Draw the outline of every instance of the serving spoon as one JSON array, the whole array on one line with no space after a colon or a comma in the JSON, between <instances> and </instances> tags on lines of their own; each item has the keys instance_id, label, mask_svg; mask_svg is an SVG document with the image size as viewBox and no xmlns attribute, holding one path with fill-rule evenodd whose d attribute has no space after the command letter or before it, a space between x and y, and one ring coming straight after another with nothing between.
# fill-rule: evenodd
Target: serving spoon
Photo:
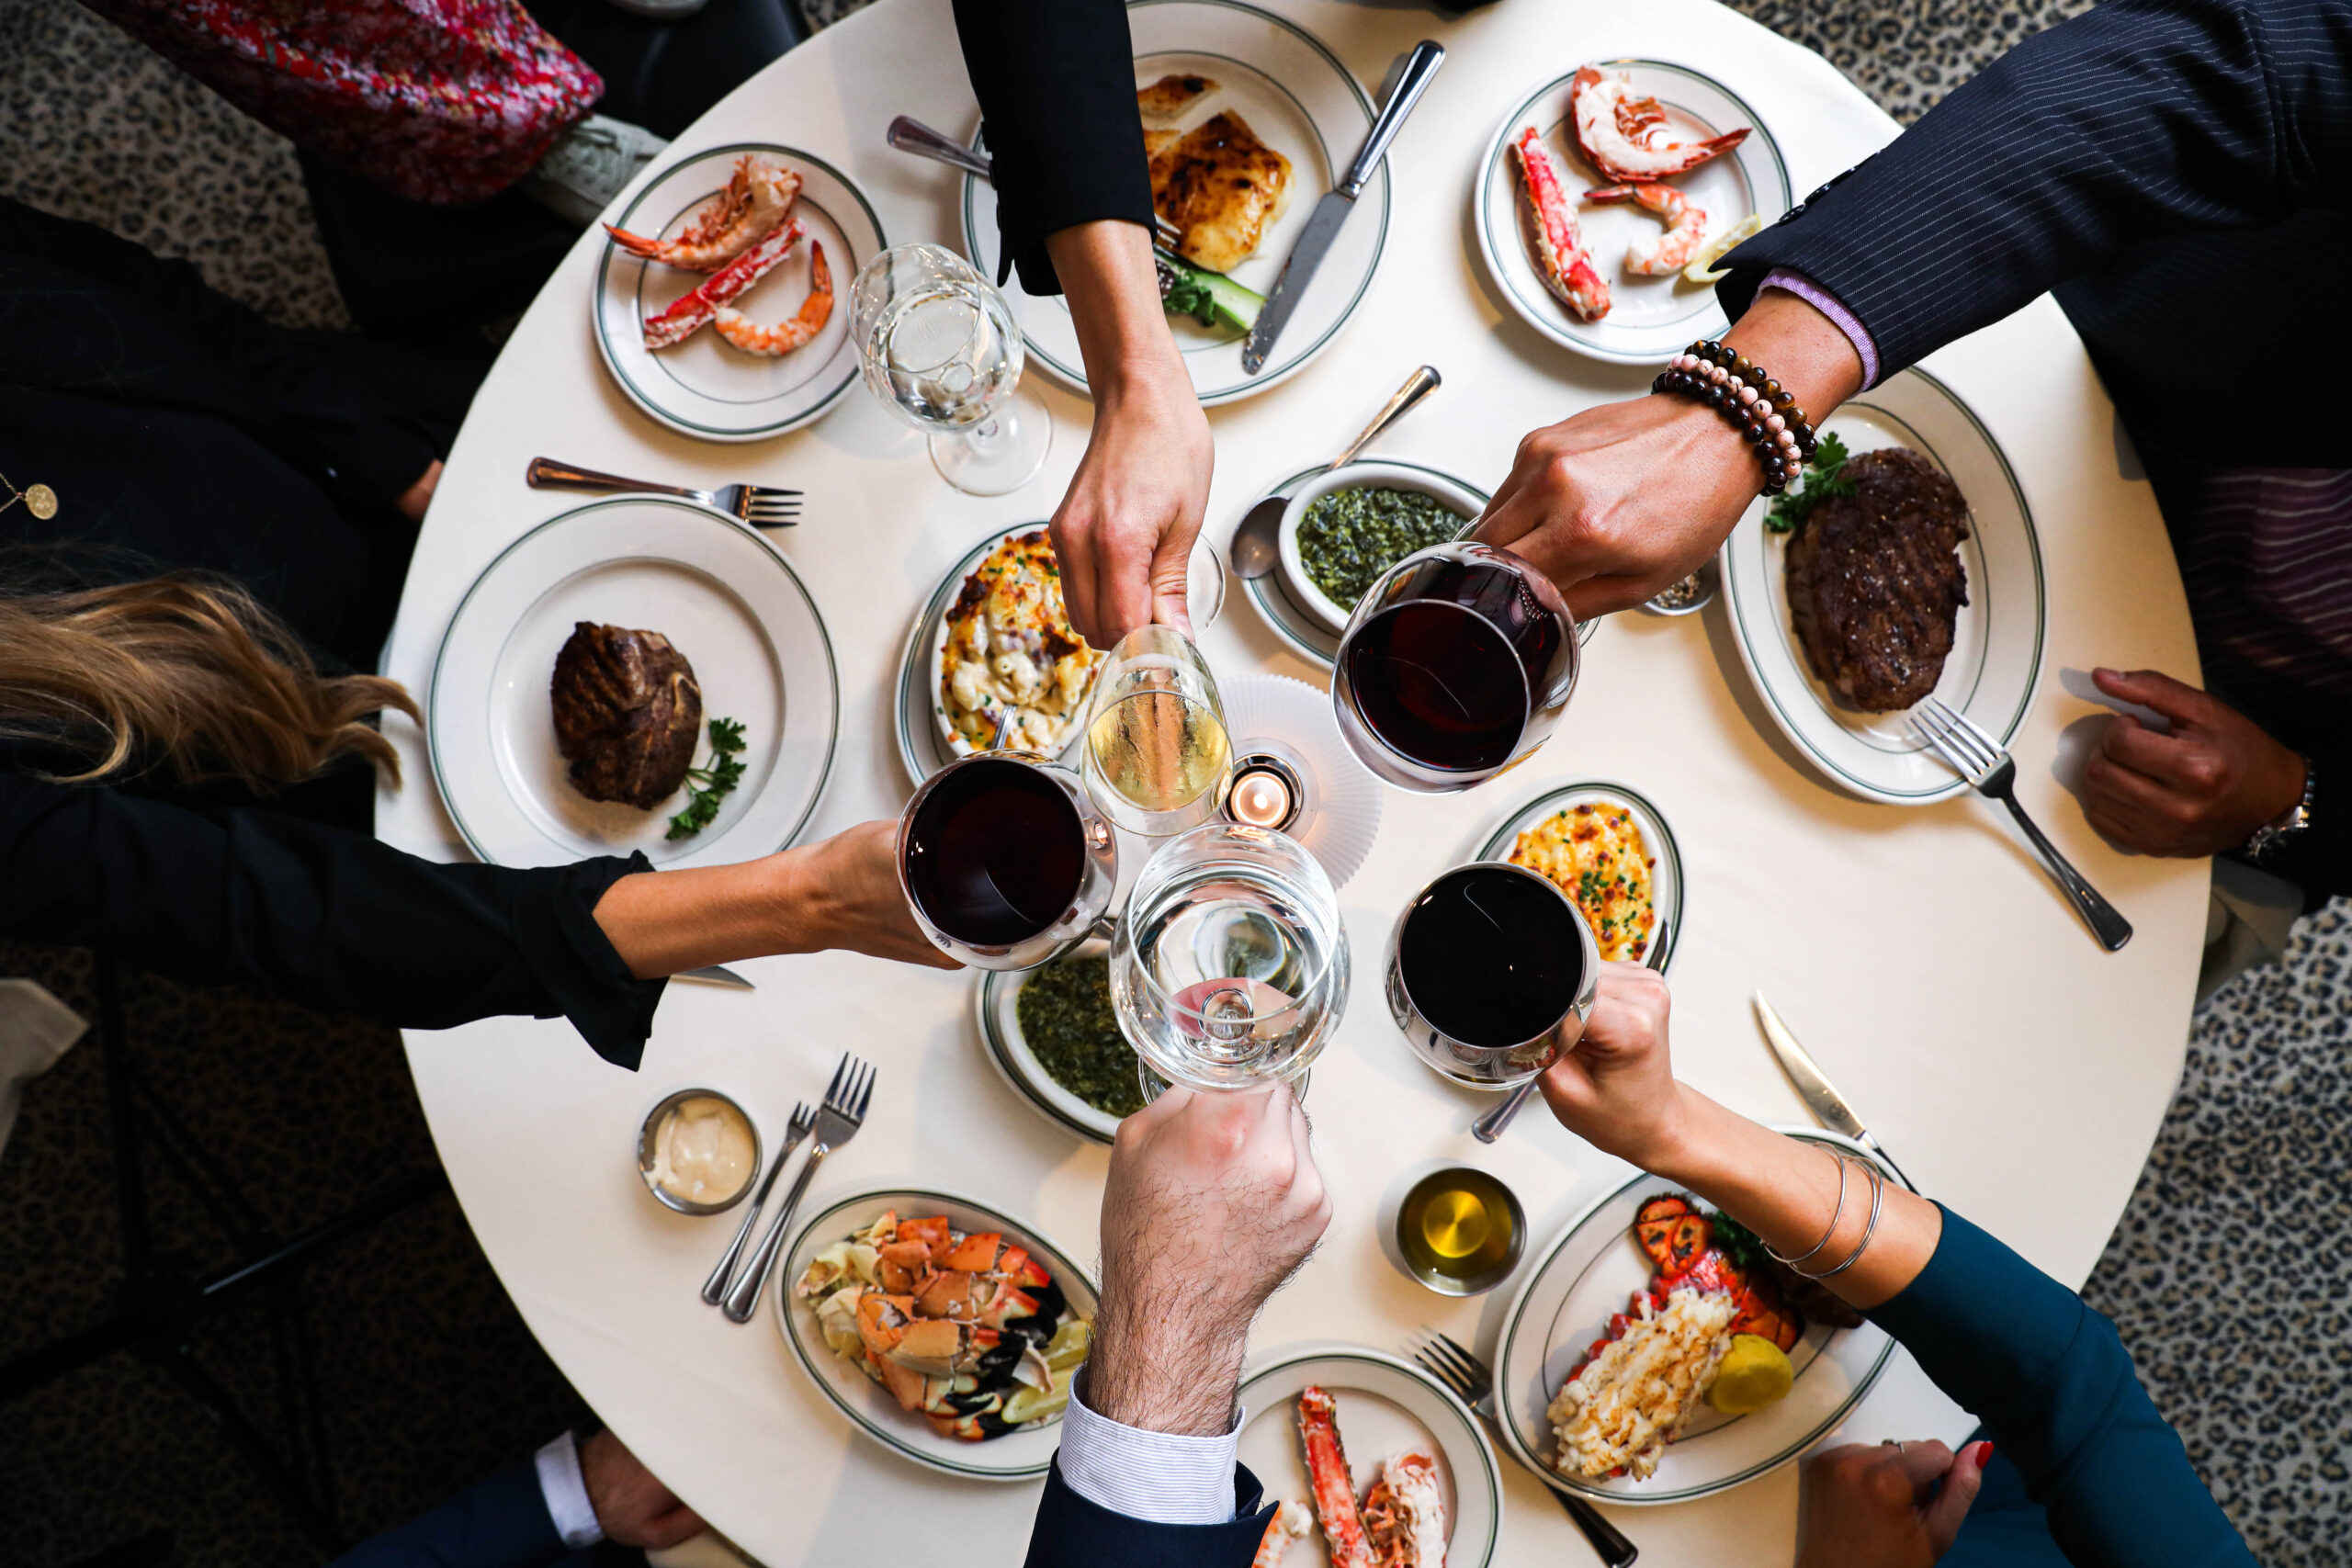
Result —
<instances>
[{"instance_id":1,"label":"serving spoon","mask_svg":"<svg viewBox=\"0 0 2352 1568\"><path fill-rule=\"evenodd\" d=\"M1279 555L1277 541L1280 521L1287 506L1288 496L1278 492L1261 499L1250 508L1236 529L1229 554L1233 570L1239 578L1255 581L1271 573ZM1435 367L1425 365L1412 374L1367 426L1340 454L1324 471L1344 466L1442 382Z\"/></svg>"}]
</instances>

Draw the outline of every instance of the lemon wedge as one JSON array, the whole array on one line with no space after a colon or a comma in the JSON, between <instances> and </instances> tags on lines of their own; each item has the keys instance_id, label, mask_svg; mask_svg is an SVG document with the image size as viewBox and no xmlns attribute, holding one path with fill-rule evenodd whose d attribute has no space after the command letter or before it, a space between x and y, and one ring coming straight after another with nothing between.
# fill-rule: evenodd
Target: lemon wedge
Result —
<instances>
[{"instance_id":1,"label":"lemon wedge","mask_svg":"<svg viewBox=\"0 0 2352 1568\"><path fill-rule=\"evenodd\" d=\"M1706 243L1698 254L1682 271L1686 280L1698 284L1713 284L1727 275L1724 271L1712 270L1714 263L1735 246L1759 232L1763 225L1759 214L1751 212L1737 224Z\"/></svg>"},{"instance_id":2,"label":"lemon wedge","mask_svg":"<svg viewBox=\"0 0 2352 1568\"><path fill-rule=\"evenodd\" d=\"M1792 1387L1793 1371L1788 1357L1770 1341L1756 1335L1736 1335L1705 1396L1709 1404L1725 1415L1740 1416L1757 1411L1783 1398Z\"/></svg>"}]
</instances>

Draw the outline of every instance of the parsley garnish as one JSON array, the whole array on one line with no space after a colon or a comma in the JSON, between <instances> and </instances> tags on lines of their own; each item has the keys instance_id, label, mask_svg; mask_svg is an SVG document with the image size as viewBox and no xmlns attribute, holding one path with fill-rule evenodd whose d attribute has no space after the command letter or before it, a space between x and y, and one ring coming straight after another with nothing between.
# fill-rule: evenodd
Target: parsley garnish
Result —
<instances>
[{"instance_id":1,"label":"parsley garnish","mask_svg":"<svg viewBox=\"0 0 2352 1568\"><path fill-rule=\"evenodd\" d=\"M1841 473L1849 455L1841 439L1834 434L1821 436L1811 470L1797 485L1773 502L1763 525L1770 532L1786 534L1799 527L1823 499L1854 494L1855 485Z\"/></svg>"},{"instance_id":2,"label":"parsley garnish","mask_svg":"<svg viewBox=\"0 0 2352 1568\"><path fill-rule=\"evenodd\" d=\"M1719 1211L1708 1216L1711 1222L1713 1244L1732 1264L1745 1270L1770 1266L1759 1237L1747 1227L1727 1214Z\"/></svg>"},{"instance_id":3,"label":"parsley garnish","mask_svg":"<svg viewBox=\"0 0 2352 1568\"><path fill-rule=\"evenodd\" d=\"M715 821L721 799L735 789L745 770L736 754L746 749L741 722L725 718L713 718L708 725L713 756L707 767L689 769L685 775L690 798L686 807L670 818L666 839L675 840L694 836Z\"/></svg>"}]
</instances>

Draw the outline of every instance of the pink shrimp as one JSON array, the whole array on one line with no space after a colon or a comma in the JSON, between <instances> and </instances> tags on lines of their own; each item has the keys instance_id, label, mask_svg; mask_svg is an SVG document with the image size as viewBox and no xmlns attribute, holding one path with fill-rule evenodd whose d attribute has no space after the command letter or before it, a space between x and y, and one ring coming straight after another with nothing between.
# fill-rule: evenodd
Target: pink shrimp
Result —
<instances>
[{"instance_id":1,"label":"pink shrimp","mask_svg":"<svg viewBox=\"0 0 2352 1568\"><path fill-rule=\"evenodd\" d=\"M643 323L646 348L655 351L682 341L708 322L761 277L781 263L804 232L797 221L790 221L768 233L696 288Z\"/></svg>"},{"instance_id":2,"label":"pink shrimp","mask_svg":"<svg viewBox=\"0 0 2352 1568\"><path fill-rule=\"evenodd\" d=\"M1667 112L1655 97L1634 96L1628 79L1588 66L1576 73L1571 85L1571 117L1579 151L1603 178L1614 185L1659 180L1683 172L1741 143L1750 131L1745 127L1712 139L1684 143L1661 141Z\"/></svg>"},{"instance_id":3,"label":"pink shrimp","mask_svg":"<svg viewBox=\"0 0 2352 1568\"><path fill-rule=\"evenodd\" d=\"M1521 176L1528 231L1534 257L1546 287L1584 321L1597 321L1607 315L1611 304L1608 285L1594 267L1584 243L1559 171L1534 127L1524 129L1510 145Z\"/></svg>"},{"instance_id":4,"label":"pink shrimp","mask_svg":"<svg viewBox=\"0 0 2352 1568\"><path fill-rule=\"evenodd\" d=\"M666 240L638 235L606 224L615 243L640 257L686 270L716 272L786 221L802 184L800 174L763 155L747 153L738 161L729 185L700 209L692 223L676 236Z\"/></svg>"},{"instance_id":5,"label":"pink shrimp","mask_svg":"<svg viewBox=\"0 0 2352 1568\"><path fill-rule=\"evenodd\" d=\"M1663 276L1680 271L1698 254L1707 237L1708 214L1690 201L1679 188L1658 183L1639 183L1586 191L1585 199L1597 203L1617 203L1632 199L1660 219L1667 228L1659 240L1646 244L1637 243L1628 247L1625 264L1628 271L1640 276Z\"/></svg>"},{"instance_id":6,"label":"pink shrimp","mask_svg":"<svg viewBox=\"0 0 2352 1568\"><path fill-rule=\"evenodd\" d=\"M748 354L775 357L799 348L814 338L830 318L834 300L831 278L820 243L811 242L810 292L797 314L774 326L763 326L731 307L718 310L714 319L715 331L730 345Z\"/></svg>"},{"instance_id":7,"label":"pink shrimp","mask_svg":"<svg viewBox=\"0 0 2352 1568\"><path fill-rule=\"evenodd\" d=\"M1279 1568L1293 1543L1311 1532L1314 1527L1314 1516L1307 1505L1285 1499L1278 1505L1275 1514L1270 1520L1252 1562L1252 1568Z\"/></svg>"}]
</instances>

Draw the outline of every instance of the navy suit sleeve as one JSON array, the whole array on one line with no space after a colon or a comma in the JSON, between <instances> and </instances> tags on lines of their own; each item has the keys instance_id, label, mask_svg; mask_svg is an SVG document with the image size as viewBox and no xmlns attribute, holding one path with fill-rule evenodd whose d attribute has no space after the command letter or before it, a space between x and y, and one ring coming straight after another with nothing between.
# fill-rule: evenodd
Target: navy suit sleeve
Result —
<instances>
[{"instance_id":1,"label":"navy suit sleeve","mask_svg":"<svg viewBox=\"0 0 2352 1568\"><path fill-rule=\"evenodd\" d=\"M2352 0L2105 0L2090 11L2028 39L1959 88L1886 149L1726 256L1720 296L1736 319L1774 266L1801 272L1836 298L1870 331L1886 377L2143 242L2278 223L2308 206L2352 201Z\"/></svg>"},{"instance_id":2,"label":"navy suit sleeve","mask_svg":"<svg viewBox=\"0 0 2352 1568\"><path fill-rule=\"evenodd\" d=\"M193 984L258 983L312 1007L362 1014L399 1027L441 1028L492 1015L568 1016L597 1053L623 1066L637 1066L663 982L635 979L594 919L594 907L615 880L650 867L640 855L532 870L427 862L349 830L257 808L203 812L103 787L62 786L0 771L0 931L29 942L104 947L141 966Z\"/></svg>"},{"instance_id":3,"label":"navy suit sleeve","mask_svg":"<svg viewBox=\"0 0 2352 1568\"><path fill-rule=\"evenodd\" d=\"M992 157L1002 258L998 281L1017 267L1023 288L1035 296L1061 291L1043 242L1053 231L1088 221L1117 219L1150 228L1155 221L1126 15L1121 0L953 0L956 26Z\"/></svg>"},{"instance_id":4,"label":"navy suit sleeve","mask_svg":"<svg viewBox=\"0 0 2352 1568\"><path fill-rule=\"evenodd\" d=\"M2180 1439L2154 1408L2110 1321L1968 1221L1946 1210L1939 1247L1921 1274L1898 1295L1866 1314L1906 1348L1938 1387L1979 1418L1997 1452L2017 1465L2034 1501L2045 1507L2052 1536L2076 1568L2252 1568L2256 1561L2189 1464Z\"/></svg>"},{"instance_id":5,"label":"navy suit sleeve","mask_svg":"<svg viewBox=\"0 0 2352 1568\"><path fill-rule=\"evenodd\" d=\"M461 1492L424 1515L368 1540L334 1561L330 1568L547 1568L563 1560L567 1551L550 1516L532 1461L526 1461Z\"/></svg>"},{"instance_id":6,"label":"navy suit sleeve","mask_svg":"<svg viewBox=\"0 0 2352 1568\"><path fill-rule=\"evenodd\" d=\"M1062 1481L1057 1463L1051 1469L1035 1523L1024 1568L1250 1568L1274 1510L1261 1506L1262 1487L1246 1467L1237 1467L1235 1519L1223 1525L1182 1526L1153 1523L1115 1513L1078 1495Z\"/></svg>"}]
</instances>

